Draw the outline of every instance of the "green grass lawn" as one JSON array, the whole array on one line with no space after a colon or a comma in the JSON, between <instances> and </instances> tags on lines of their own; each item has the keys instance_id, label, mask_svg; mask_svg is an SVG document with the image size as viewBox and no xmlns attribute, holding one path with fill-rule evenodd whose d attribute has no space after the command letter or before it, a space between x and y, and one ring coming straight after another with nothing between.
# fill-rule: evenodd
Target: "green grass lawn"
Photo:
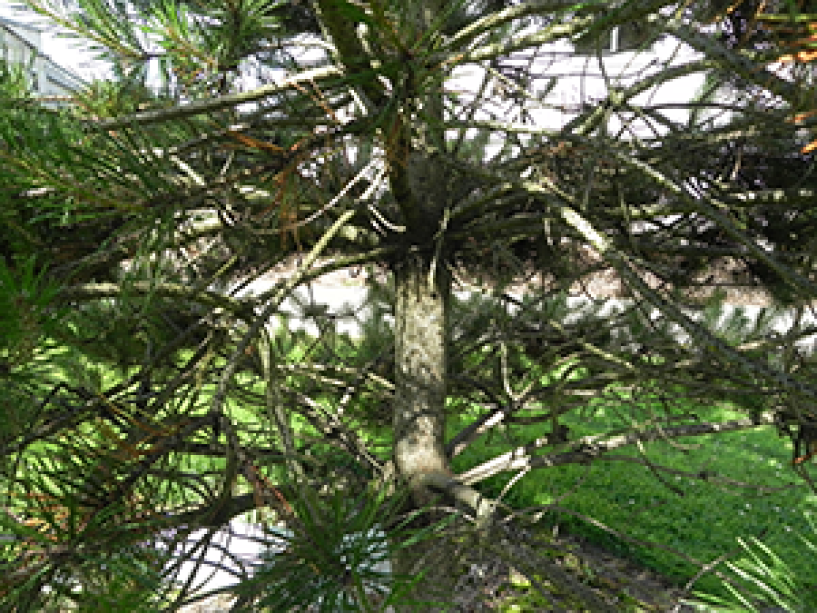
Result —
<instances>
[{"instance_id":1,"label":"green grass lawn","mask_svg":"<svg viewBox=\"0 0 817 613\"><path fill-rule=\"evenodd\" d=\"M504 493L503 502L516 509L536 508L542 526L555 527L583 536L623 556L629 557L684 585L700 568L683 558L707 564L721 557L740 557L737 538L757 537L788 562L793 572L812 589L817 590L817 559L805 548L797 535L813 536L810 516L817 511L817 498L790 469L791 445L771 428L648 444L642 457L670 470L664 472L630 460L640 454L634 446L613 452L588 465L571 465L531 471ZM572 438L611 431L630 425L627 419L637 413L649 414L649 400L636 403L622 395L619 405L613 395L561 420L571 429ZM461 472L548 432L551 426L512 426L481 438L454 460L454 471ZM227 408L235 420L262 429L267 419L262 409L233 402ZM724 405L703 406L696 404L688 409L702 419L722 420L735 415ZM223 468L223 459L191 459L183 469L218 475ZM489 496L499 496L513 475L498 475L479 485ZM695 585L695 590L723 594L720 581L707 573ZM370 430L364 437L387 450L390 436L387 428ZM450 432L457 432L476 408L460 409L450 425ZM619 534L610 533L586 520L592 518ZM205 412L212 389L199 398ZM301 431L310 429L302 420L295 423ZM113 375L110 371L104 375L107 384ZM702 471L711 478L698 478ZM262 397L262 389L252 390Z\"/></svg>"},{"instance_id":2,"label":"green grass lawn","mask_svg":"<svg viewBox=\"0 0 817 613\"><path fill-rule=\"evenodd\" d=\"M518 510L531 507L546 508L541 517L545 525L562 528L585 537L623 556L628 556L683 585L700 569L684 560L684 556L707 564L726 554L739 557L737 538L757 537L785 559L795 573L817 590L817 561L804 547L797 534L811 535L809 516L817 511L817 499L790 468L791 446L771 428L648 444L644 458L682 474L657 470L625 460L624 455L637 456L639 451L631 448L615 451L589 465L573 465L535 471L523 477L506 493L504 501ZM512 447L501 436L481 440L454 461L459 470L478 464ZM574 432L582 435L605 431L620 425L614 410L598 411L591 421L565 420ZM499 495L511 477L503 474L487 481L482 486L489 495ZM722 593L720 582L709 574L695 584L697 591ZM659 545L654 547L634 543L591 524L581 516L591 518L635 540ZM768 488L762 490L717 480L714 476ZM711 418L729 417L727 409L714 408ZM713 477L706 480L696 477L702 470ZM680 555L658 547L669 547ZM525 439L533 434L528 428Z\"/></svg>"},{"instance_id":3,"label":"green grass lawn","mask_svg":"<svg viewBox=\"0 0 817 613\"><path fill-rule=\"evenodd\" d=\"M502 501L515 509L538 508L542 526L557 527L582 536L618 554L631 558L684 586L701 568L690 559L706 565L722 557L733 560L742 557L737 538L757 537L787 561L795 574L817 590L817 561L804 547L798 535L812 536L810 514L817 512L817 498L791 468L791 444L770 426L746 431L650 443L643 448L643 458L667 471L630 461L641 456L634 445L608 454L589 465L571 465L531 471L504 493ZM627 429L635 418L645 423L667 409L664 398L653 398L649 391L636 398L615 391L560 420L570 428L572 438ZM485 435L454 460L454 471L461 472L549 432L551 425L509 426L503 431ZM684 402L685 389L671 390L674 414L693 413L702 421L720 421L746 416L731 409L726 403ZM449 434L453 434L481 410L453 400ZM708 572L698 579L693 590L723 595L722 582ZM514 475L499 475L479 485L488 495L499 496ZM363 436L388 453L391 432L387 429L371 429ZM620 534L612 534L584 519L590 517Z\"/></svg>"}]
</instances>

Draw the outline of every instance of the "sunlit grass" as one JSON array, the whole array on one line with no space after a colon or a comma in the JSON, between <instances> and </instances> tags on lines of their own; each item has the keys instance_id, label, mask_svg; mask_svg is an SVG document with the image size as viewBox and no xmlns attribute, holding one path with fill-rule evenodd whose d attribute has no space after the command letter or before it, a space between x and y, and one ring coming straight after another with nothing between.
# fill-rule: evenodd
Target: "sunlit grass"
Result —
<instances>
[{"instance_id":1,"label":"sunlit grass","mask_svg":"<svg viewBox=\"0 0 817 613\"><path fill-rule=\"evenodd\" d=\"M817 577L817 560L803 552L797 533L810 534L810 525L805 514L817 510L817 499L791 469L791 445L769 428L646 444L643 456L634 447L616 451L588 465L572 465L533 471L514 484L503 500L516 509L539 508L543 526L565 529L643 564L683 585L700 569L682 558L686 556L703 564L739 552L737 537L757 537L786 560L795 574L804 577ZM455 461L456 469L466 469L512 448L503 436L485 437ZM574 432L582 434L602 433L621 425L611 410L595 412L592 421L564 420ZM499 495L512 476L500 475L482 484L488 494ZM697 590L721 592L720 582L708 574L696 583ZM700 407L694 407L700 419L731 417L729 407L715 406L709 416L701 414ZM592 518L625 536L644 543L640 545L588 523L582 516ZM548 426L525 430L525 441L547 433ZM624 460L624 455L653 462L655 469ZM762 490L719 481L718 477L768 489ZM675 551L650 547L645 543L653 543ZM663 472L659 466L682 473Z\"/></svg>"},{"instance_id":2,"label":"sunlit grass","mask_svg":"<svg viewBox=\"0 0 817 613\"><path fill-rule=\"evenodd\" d=\"M632 446L615 451L587 465L578 464L531 471L505 491L512 474L495 476L478 486L493 497L504 491L502 502L517 510L533 508L542 528L567 530L641 563L683 585L698 573L699 567L683 558L705 564L739 554L737 538L756 537L782 557L798 577L817 577L817 560L802 554L802 544L795 534L810 534L806 513L817 511L817 500L791 469L791 445L771 427L753 430L646 444L642 451ZM559 420L570 429L571 439L625 429L637 424L645 427L666 408L664 399L647 391L636 395L617 389ZM551 425L511 425L481 438L453 461L455 472L463 471L549 432ZM225 408L244 432L271 427L263 404L264 390L261 378L241 372L235 382L254 398L250 404L230 400ZM684 403L684 389L673 390L673 414L695 414L699 420L722 420L737 416L727 404ZM372 408L364 403L356 420L362 438L378 447L386 459L392 436L388 425L358 419ZM218 477L224 468L224 459L177 454L182 469ZM484 410L452 397L450 434L454 434L473 416ZM109 386L128 374L96 366L92 376L100 387ZM200 389L194 412L207 411L218 381L206 381ZM299 364L309 359L310 351L302 342L292 344L286 361ZM300 434L319 441L320 435L303 417L293 415L293 427ZM695 584L696 590L723 593L718 580L708 573ZM330 412L338 399L325 395L316 399ZM332 460L329 446L315 445L321 459ZM607 532L583 519L592 518L616 532ZM562 373L544 373L542 378L552 380ZM739 487L738 483L768 488ZM639 459L643 463L628 462L627 457ZM648 546L649 542L671 550ZM577 370L570 377L582 376Z\"/></svg>"}]
</instances>

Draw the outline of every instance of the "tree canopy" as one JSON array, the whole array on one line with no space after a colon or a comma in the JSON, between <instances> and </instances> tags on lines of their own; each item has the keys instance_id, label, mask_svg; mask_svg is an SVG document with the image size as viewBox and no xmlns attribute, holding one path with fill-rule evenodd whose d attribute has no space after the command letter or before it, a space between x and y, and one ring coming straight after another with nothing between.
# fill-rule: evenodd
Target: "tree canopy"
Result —
<instances>
[{"instance_id":1,"label":"tree canopy","mask_svg":"<svg viewBox=\"0 0 817 613\"><path fill-rule=\"evenodd\" d=\"M514 2L320 0L288 3L265 0L126 2L79 0L74 8L43 0L27 4L90 42L112 67L112 80L94 84L68 111L43 108L4 80L0 114L1 322L11 333L0 340L2 525L11 535L0 591L22 612L65 601L173 608L195 599L190 586L176 586L161 548L145 547L256 510L294 530L291 567L272 565L239 588L235 610L293 610L320 596L328 610L341 610L383 577L325 553L316 540L343 547L345 534L381 525L388 532L398 576L427 571L412 589L390 595L441 600L462 541L442 539L455 528L479 541L503 517L523 514L482 490L488 479L595 461L615 450L632 449L631 459L661 471L640 452L649 442L775 425L795 441L793 459L804 475L817 435L813 357L802 345L816 330L806 323L814 295L814 183L809 131L790 120L814 109L809 70L785 73L737 25L781 20L717 3L545 0ZM361 339L337 331L338 318L294 292L326 275L352 266L372 271L371 316L361 318ZM758 325L721 317L719 306L737 287L753 289L770 308ZM463 467L455 463L476 441L510 427L519 439L507 453ZM573 429L613 404L625 408L615 429L590 436ZM292 299L321 332L316 337L287 327L283 302ZM587 286L604 277L628 300L610 311ZM794 325L781 335L769 331L777 307L794 313ZM704 409L727 400L742 416L718 421ZM609 44L632 23L644 24L619 54ZM593 592L571 584L583 606L605 611ZM244 290L272 271L280 274L259 293Z\"/></svg>"}]
</instances>

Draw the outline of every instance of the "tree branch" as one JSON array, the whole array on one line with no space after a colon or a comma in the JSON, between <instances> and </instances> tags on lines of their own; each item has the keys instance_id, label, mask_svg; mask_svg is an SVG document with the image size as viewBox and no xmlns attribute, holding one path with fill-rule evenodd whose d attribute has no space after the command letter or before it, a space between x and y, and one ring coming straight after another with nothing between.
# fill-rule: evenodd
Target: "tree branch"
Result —
<instances>
[{"instance_id":1,"label":"tree branch","mask_svg":"<svg viewBox=\"0 0 817 613\"><path fill-rule=\"evenodd\" d=\"M595 435L584 437L570 444L568 450L543 456L533 456L535 450L551 443L549 436L540 438L527 445L520 447L496 457L459 475L457 480L467 485L473 485L499 473L525 469L544 468L579 463L586 463L607 453L612 450L642 442L657 441L688 436L697 436L756 428L773 424L774 420L769 416L760 420L752 419L733 420L721 423L710 423L692 424L635 432L609 437L602 435Z\"/></svg>"},{"instance_id":2,"label":"tree branch","mask_svg":"<svg viewBox=\"0 0 817 613\"><path fill-rule=\"evenodd\" d=\"M64 301L93 300L118 297L134 292L145 295L154 295L169 298L182 299L212 308L221 308L241 317L248 318L252 317L252 308L255 301L235 299L218 292L200 290L174 283L155 283L144 281L140 281L129 284L124 288L122 284L112 283L92 283L62 288L57 295L57 300Z\"/></svg>"},{"instance_id":3,"label":"tree branch","mask_svg":"<svg viewBox=\"0 0 817 613\"><path fill-rule=\"evenodd\" d=\"M286 80L279 84L272 84L263 86L250 91L202 100L166 109L159 109L140 112L112 120L101 121L94 123L101 131L110 131L138 125L146 125L154 123L181 119L234 107L245 103L252 102L273 96L304 85L310 87L314 83L342 77L344 73L332 66L305 71Z\"/></svg>"}]
</instances>

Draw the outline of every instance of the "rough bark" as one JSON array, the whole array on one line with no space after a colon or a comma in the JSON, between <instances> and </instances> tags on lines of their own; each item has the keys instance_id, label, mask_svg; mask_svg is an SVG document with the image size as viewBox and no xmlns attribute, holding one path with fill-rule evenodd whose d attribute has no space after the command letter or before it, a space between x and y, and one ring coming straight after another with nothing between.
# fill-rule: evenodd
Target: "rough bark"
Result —
<instances>
[{"instance_id":1,"label":"rough bark","mask_svg":"<svg viewBox=\"0 0 817 613\"><path fill-rule=\"evenodd\" d=\"M449 310L451 283L445 264L446 212L449 205L450 179L438 157L444 154L443 111L441 82L433 83L412 68L407 73L411 98L406 100L393 137L387 143L391 159L390 180L406 229L405 237L406 255L394 268L396 296L395 317L395 349L396 385L394 407L394 459L398 476L408 486L416 509L433 505L441 484L448 485L452 480L444 445ZM404 607L408 611L444 609L440 604L420 605L419 601L449 602L456 579L460 573L460 552L450 535L439 534L397 551L394 567L398 574L415 576L422 571L423 577L406 596L415 602ZM427 34L441 8L438 0L416 2L406 13L406 22L413 25L415 41ZM441 518L439 514L425 513L419 523L431 523Z\"/></svg>"},{"instance_id":2,"label":"rough bark","mask_svg":"<svg viewBox=\"0 0 817 613\"><path fill-rule=\"evenodd\" d=\"M444 447L447 352L447 325L450 284L448 277L436 270L433 274L424 258L417 255L403 262L395 269L396 292L396 328L395 332L396 372L396 391L394 405L394 458L399 476L410 489L414 505L420 507L432 504L434 496L429 488L441 475L451 479ZM423 571L423 578L407 596L416 602L404 610L441 610L439 605L418 606L417 600L436 600L445 602L457 573L456 557L446 540L431 539L397 551L394 562L397 574L415 576ZM434 520L433 514L427 514L419 523L424 524Z\"/></svg>"},{"instance_id":3,"label":"rough bark","mask_svg":"<svg viewBox=\"0 0 817 613\"><path fill-rule=\"evenodd\" d=\"M430 500L424 492L429 474L449 474L444 446L447 354L447 325L450 284L447 276L439 271L432 272L419 256L400 263L395 272L396 290L396 321L395 340L396 390L394 405L394 457L398 473L410 487L416 503L423 504Z\"/></svg>"},{"instance_id":4,"label":"rough bark","mask_svg":"<svg viewBox=\"0 0 817 613\"><path fill-rule=\"evenodd\" d=\"M438 156L444 155L442 84L430 79L421 65L410 62L404 66L406 84L404 97L393 107L397 110L389 117L384 135L389 181L404 229L402 236L396 236L401 252L392 265L396 288L395 323L395 351L396 383L393 416L394 439L393 458L398 479L409 488L414 509L426 507L434 501L436 492L454 490L444 446L448 331L448 317L451 283L445 264L445 223L450 187ZM434 599L445 602L450 598L450 589L458 572L451 539L434 539L396 550L394 564L396 573L414 575L424 570L424 577L407 596L413 599ZM316 0L320 20L335 44L339 59L350 74L367 74L378 58L367 56L367 48L339 5L328 0ZM423 44L443 8L439 0L423 0L403 6L401 38ZM378 107L383 107L385 94L377 79L361 80L360 97ZM427 526L435 517L426 514L423 518ZM429 605L428 610L440 610L440 605ZM423 610L412 604L407 610Z\"/></svg>"}]
</instances>

